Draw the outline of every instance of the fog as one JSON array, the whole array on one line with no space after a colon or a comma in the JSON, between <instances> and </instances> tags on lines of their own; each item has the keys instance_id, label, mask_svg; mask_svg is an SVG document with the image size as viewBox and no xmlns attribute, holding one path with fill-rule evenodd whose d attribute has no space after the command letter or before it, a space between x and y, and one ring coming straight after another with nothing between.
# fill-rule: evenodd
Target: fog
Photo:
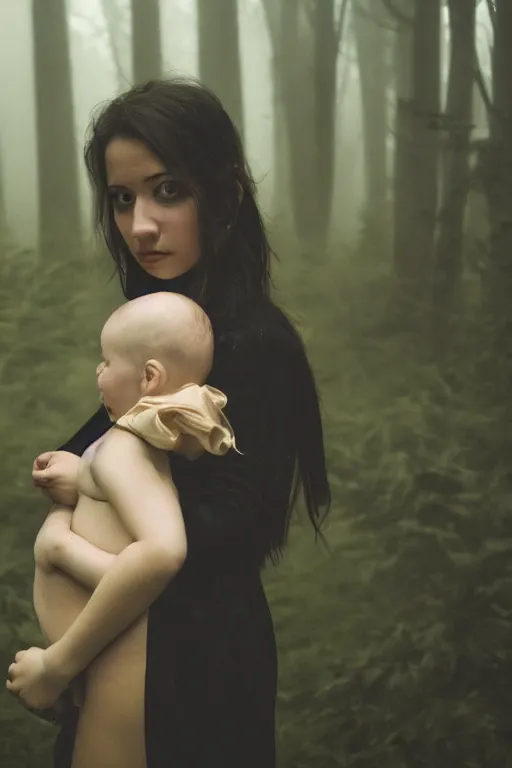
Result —
<instances>
[{"instance_id":1,"label":"fog","mask_svg":"<svg viewBox=\"0 0 512 768\"><path fill-rule=\"evenodd\" d=\"M0 142L6 212L13 238L23 247L35 248L37 237L37 188L36 135L34 112L34 70L30 0L0 0L0 27L2 34L0 53L1 86L0 91ZM130 21L130 0L68 0L67 5L70 33L70 46L78 164L85 230L90 229L88 188L81 155L85 132L94 107L131 84ZM275 169L272 136L273 132L271 50L263 6L260 0L241 0L239 4L240 45L247 155L260 188L260 201L269 218L280 212L272 209L272 197ZM346 32L341 41L337 67L338 91L336 114L336 166L333 238L352 241L358 230L358 215L364 202L363 154L357 57L348 19ZM177 73L198 76L197 12L194 0L164 0L160 3L163 74ZM482 2L478 6L478 51L483 70L489 73L489 37L491 33L487 4ZM122 22L111 39L105 14L114 8ZM393 143L391 128L393 93L389 91L389 152ZM443 13L443 38L448 39L446 7ZM443 81L446 87L447 63L445 56Z\"/></svg>"}]
</instances>

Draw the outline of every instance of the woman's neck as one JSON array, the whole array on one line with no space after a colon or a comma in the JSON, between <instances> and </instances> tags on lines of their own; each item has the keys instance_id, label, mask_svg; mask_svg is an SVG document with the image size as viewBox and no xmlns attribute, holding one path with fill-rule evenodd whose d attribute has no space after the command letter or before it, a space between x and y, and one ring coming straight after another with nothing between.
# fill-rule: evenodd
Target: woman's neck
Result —
<instances>
[{"instance_id":1,"label":"woman's neck","mask_svg":"<svg viewBox=\"0 0 512 768\"><path fill-rule=\"evenodd\" d=\"M125 289L125 295L127 299L131 300L148 294L162 291L167 292L179 293L188 297L189 295L196 271L196 267L193 267L187 271L175 277L168 279L161 279L149 274L132 258L128 265Z\"/></svg>"}]
</instances>

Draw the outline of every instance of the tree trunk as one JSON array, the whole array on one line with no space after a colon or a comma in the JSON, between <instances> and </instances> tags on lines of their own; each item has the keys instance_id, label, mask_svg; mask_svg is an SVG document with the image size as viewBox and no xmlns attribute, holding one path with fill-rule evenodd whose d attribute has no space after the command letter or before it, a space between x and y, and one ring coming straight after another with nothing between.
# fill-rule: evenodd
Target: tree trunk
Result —
<instances>
[{"instance_id":1,"label":"tree trunk","mask_svg":"<svg viewBox=\"0 0 512 768\"><path fill-rule=\"evenodd\" d=\"M412 75L411 70L413 38L411 21L398 20L395 40L394 55L395 89L396 97L395 117L394 186L393 232L394 238L394 272L400 290L407 291L411 270L410 261L414 240L412 229L413 213L413 203L412 186L414 182L410 170L412 165L413 149L412 112Z\"/></svg>"},{"instance_id":2,"label":"tree trunk","mask_svg":"<svg viewBox=\"0 0 512 768\"><path fill-rule=\"evenodd\" d=\"M274 181L273 202L273 211L286 220L291 211L289 200L290 180L290 149L287 142L286 115L284 104L284 68L282 47L279 43L281 39L283 7L281 2L276 3L271 0L263 0L263 4L272 51L272 90L273 124Z\"/></svg>"},{"instance_id":3,"label":"tree trunk","mask_svg":"<svg viewBox=\"0 0 512 768\"><path fill-rule=\"evenodd\" d=\"M312 78L311 73L307 71L307 53L303 51L303 57L299 53L301 46L301 36L299 18L299 0L284 0L282 13L281 50L280 62L282 67L280 75L286 134L288 142L290 162L291 201L295 228L300 241L306 250L315 228L316 210L316 169L313 132Z\"/></svg>"},{"instance_id":4,"label":"tree trunk","mask_svg":"<svg viewBox=\"0 0 512 768\"><path fill-rule=\"evenodd\" d=\"M286 120L281 90L280 73L281 67L277 53L272 59L273 93L272 97L273 115L273 139L274 161L274 183L272 208L274 213L286 221L291 213L289 200L290 178L289 170L290 166L289 149L286 134Z\"/></svg>"},{"instance_id":5,"label":"tree trunk","mask_svg":"<svg viewBox=\"0 0 512 768\"><path fill-rule=\"evenodd\" d=\"M422 0L416 0L413 28L414 43L413 50L414 113L415 143L413 170L414 177L415 205L414 229L416 240L414 264L415 272L415 293L419 300L430 299L437 209L438 185L440 90L440 16L441 4L440 0L431 0L427 3Z\"/></svg>"},{"instance_id":6,"label":"tree trunk","mask_svg":"<svg viewBox=\"0 0 512 768\"><path fill-rule=\"evenodd\" d=\"M335 148L334 143L335 128L336 82L337 62L340 36L343 29L345 13L348 5L347 0L342 0L340 19L336 25L334 0L315 0L311 10L314 41L313 58L314 65L315 127L316 148L318 169L317 174L318 213L317 230L315 237L321 250L326 248L330 226L334 181Z\"/></svg>"},{"instance_id":7,"label":"tree trunk","mask_svg":"<svg viewBox=\"0 0 512 768\"><path fill-rule=\"evenodd\" d=\"M106 24L110 47L119 91L123 89L125 83L128 79L124 70L118 40L118 36L122 28L123 15L120 11L117 0L102 0L102 9Z\"/></svg>"},{"instance_id":8,"label":"tree trunk","mask_svg":"<svg viewBox=\"0 0 512 768\"><path fill-rule=\"evenodd\" d=\"M36 114L38 177L39 231L40 254L44 264L59 259L69 259L71 254L76 257L82 249L78 175L68 33L65 0L49 0L45 3L33 0L32 5Z\"/></svg>"},{"instance_id":9,"label":"tree trunk","mask_svg":"<svg viewBox=\"0 0 512 768\"><path fill-rule=\"evenodd\" d=\"M440 94L440 0L415 0L412 22L412 53L407 66L402 55L407 47L406 34L399 42L401 65L405 64L411 72L411 98L398 97L397 115L398 141L396 162L395 231L395 263L400 284L399 291L406 301L412 300L418 311L426 307L431 294L433 257L437 207Z\"/></svg>"},{"instance_id":10,"label":"tree trunk","mask_svg":"<svg viewBox=\"0 0 512 768\"><path fill-rule=\"evenodd\" d=\"M443 158L442 204L440 214L440 224L436 249L433 288L433 350L439 355L444 353L449 336L449 324L455 292L460 282L463 261L462 256L464 233L464 222L470 175L469 153L472 124L475 54L475 28L476 6L475 0L448 0L450 23L450 63L445 120L447 135Z\"/></svg>"},{"instance_id":11,"label":"tree trunk","mask_svg":"<svg viewBox=\"0 0 512 768\"><path fill-rule=\"evenodd\" d=\"M339 29L334 20L334 0L315 0L308 5L301 0L283 0L277 5L274 0L263 0L274 56L275 94L274 105L281 98L288 148L290 188L294 226L303 251L309 257L321 258L325 250L328 235L333 189L335 105L336 99L336 66L339 41ZM276 125L276 153L281 150L277 145L279 124ZM348 5L344 0L342 10ZM275 114L273 119L281 119Z\"/></svg>"},{"instance_id":12,"label":"tree trunk","mask_svg":"<svg viewBox=\"0 0 512 768\"><path fill-rule=\"evenodd\" d=\"M134 84L139 84L151 79L159 78L162 73L162 62L160 32L160 15L159 0L131 0L132 54L132 79Z\"/></svg>"},{"instance_id":13,"label":"tree trunk","mask_svg":"<svg viewBox=\"0 0 512 768\"><path fill-rule=\"evenodd\" d=\"M5 242L8 237L8 223L5 199L4 186L4 181L2 157L2 153L0 150L0 243Z\"/></svg>"},{"instance_id":14,"label":"tree trunk","mask_svg":"<svg viewBox=\"0 0 512 768\"><path fill-rule=\"evenodd\" d=\"M495 323L496 352L501 356L512 357L512 163L512 90L510 79L512 68L512 4L507 0L495 0L495 25L492 67L493 83L493 105L486 174L485 178L490 217L491 242L490 247L490 266L487 299L488 309Z\"/></svg>"},{"instance_id":15,"label":"tree trunk","mask_svg":"<svg viewBox=\"0 0 512 768\"><path fill-rule=\"evenodd\" d=\"M216 94L222 102L226 110L235 123L242 137L243 135L243 102L239 39L238 8L237 0L197 0L199 51L199 66L200 80Z\"/></svg>"},{"instance_id":16,"label":"tree trunk","mask_svg":"<svg viewBox=\"0 0 512 768\"><path fill-rule=\"evenodd\" d=\"M358 61L362 115L363 139L365 158L366 216L366 238L368 245L381 244L385 233L386 205L388 183L386 150L387 138L387 95L388 77L386 36L382 22L382 12L380 6L373 0L363 0L355 7L354 18L354 29Z\"/></svg>"}]
</instances>

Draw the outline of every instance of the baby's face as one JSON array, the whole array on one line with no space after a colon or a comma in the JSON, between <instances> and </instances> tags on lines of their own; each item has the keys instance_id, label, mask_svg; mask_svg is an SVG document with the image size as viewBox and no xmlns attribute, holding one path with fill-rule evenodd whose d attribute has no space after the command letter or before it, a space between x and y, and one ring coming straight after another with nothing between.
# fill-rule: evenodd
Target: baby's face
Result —
<instances>
[{"instance_id":1,"label":"baby's face","mask_svg":"<svg viewBox=\"0 0 512 768\"><path fill-rule=\"evenodd\" d=\"M141 389L143 374L139 366L129 359L128 355L119 350L117 345L109 338L108 334L102 334L102 349L103 359L96 371L98 387L100 391L100 397L112 421L116 421L136 404L141 396Z\"/></svg>"}]
</instances>

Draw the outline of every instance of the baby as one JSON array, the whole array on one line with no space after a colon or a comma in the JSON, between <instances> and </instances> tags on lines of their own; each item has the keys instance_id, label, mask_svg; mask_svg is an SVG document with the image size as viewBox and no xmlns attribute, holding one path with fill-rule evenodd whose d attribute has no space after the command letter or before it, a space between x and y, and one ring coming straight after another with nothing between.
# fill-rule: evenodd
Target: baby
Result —
<instances>
[{"instance_id":1,"label":"baby","mask_svg":"<svg viewBox=\"0 0 512 768\"><path fill-rule=\"evenodd\" d=\"M70 512L60 505L52 510L38 536L35 548L34 606L43 632L50 646L45 650L33 648L19 653L9 671L8 688L36 707L47 707L85 669L83 690L72 768L145 768L144 709L147 609L184 564L188 547L177 492L172 480L166 451L175 450L192 459L206 450L221 456L234 446L233 430L221 412L227 400L222 393L203 384L211 368L213 353L213 333L207 316L194 302L178 294L160 293L142 297L118 308L105 324L101 336L103 360L96 372L102 400L115 426L89 448L78 463L77 481L78 499L64 545L57 547L50 544L59 516L69 516Z\"/></svg>"}]
</instances>

